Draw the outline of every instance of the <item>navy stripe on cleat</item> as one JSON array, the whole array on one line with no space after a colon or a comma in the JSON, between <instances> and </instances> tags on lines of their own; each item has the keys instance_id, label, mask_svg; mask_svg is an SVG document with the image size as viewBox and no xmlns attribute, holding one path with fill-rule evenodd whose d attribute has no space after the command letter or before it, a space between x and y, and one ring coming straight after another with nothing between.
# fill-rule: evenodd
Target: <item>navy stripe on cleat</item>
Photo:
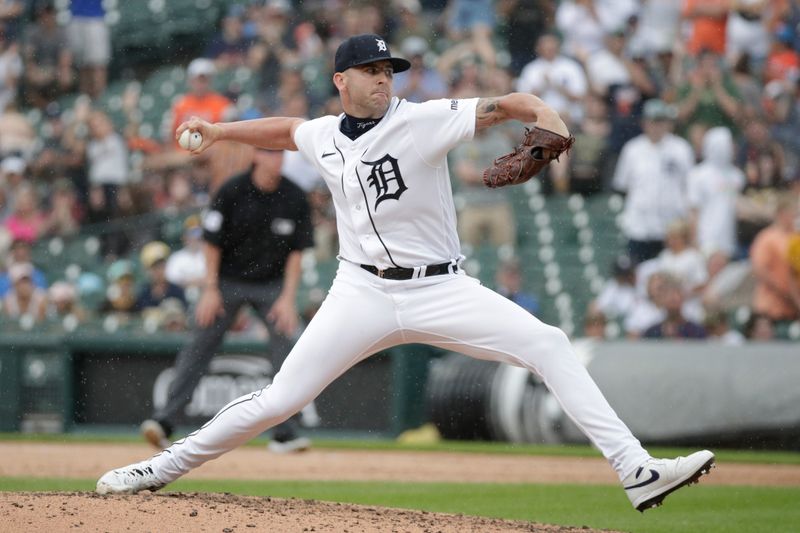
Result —
<instances>
[{"instance_id":1,"label":"navy stripe on cleat","mask_svg":"<svg viewBox=\"0 0 800 533\"><path fill-rule=\"evenodd\" d=\"M715 458L713 453L707 450L703 450L692 454L686 457L679 457L675 459L651 459L647 461L623 481L623 486L634 508L641 512L661 505L666 496L682 487L697 483L702 475L707 474L715 465Z\"/></svg>"}]
</instances>

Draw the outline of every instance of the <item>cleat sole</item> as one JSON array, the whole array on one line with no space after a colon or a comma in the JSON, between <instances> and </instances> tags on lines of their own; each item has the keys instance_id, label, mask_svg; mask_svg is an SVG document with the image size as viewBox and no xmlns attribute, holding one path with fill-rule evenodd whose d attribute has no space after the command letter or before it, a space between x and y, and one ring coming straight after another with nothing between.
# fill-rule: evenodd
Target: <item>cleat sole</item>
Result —
<instances>
[{"instance_id":1,"label":"cleat sole","mask_svg":"<svg viewBox=\"0 0 800 533\"><path fill-rule=\"evenodd\" d=\"M715 459L713 456L693 474L674 486L667 489L661 493L646 500L637 506L635 509L643 513L647 509L658 507L662 505L664 499L673 492L685 486L699 483L700 478L704 475L709 473L712 468L715 468Z\"/></svg>"}]
</instances>

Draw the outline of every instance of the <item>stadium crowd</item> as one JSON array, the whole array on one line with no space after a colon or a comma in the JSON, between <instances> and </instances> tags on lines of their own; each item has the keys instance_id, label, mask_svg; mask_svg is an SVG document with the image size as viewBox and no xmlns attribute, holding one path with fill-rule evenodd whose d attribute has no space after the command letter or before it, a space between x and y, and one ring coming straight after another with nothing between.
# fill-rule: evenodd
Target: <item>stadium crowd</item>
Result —
<instances>
[{"instance_id":1,"label":"stadium crowd","mask_svg":"<svg viewBox=\"0 0 800 533\"><path fill-rule=\"evenodd\" d=\"M101 104L110 76L113 29L101 0L5 0L0 3L0 309L5 322L35 324L69 318L70 328L90 319L145 317L154 328L181 331L187 327L203 276L201 211L224 179L249 167L252 154L240 146L222 145L204 157L192 157L176 146L174 128L193 114L214 121L272 116L315 117L341 111L331 83L333 51L344 37L367 32L384 35L397 54L413 62L410 71L395 77L394 93L411 101L495 95L516 91L536 93L564 117L577 139L571 153L540 176L544 195L622 194L625 200L618 226L626 242L625 252L610 267L607 283L586 309L582 334L607 338L615 322L629 338L716 338L735 343L745 339L800 338L800 234L797 226L800 191L800 1L787 0L393 0L389 2L257 0L229 2L203 49L177 64L186 67L185 87L154 132L142 123L142 79L128 80L117 117ZM488 244L513 251L524 228L518 228L509 190L486 190L481 175L493 158L512 150L523 132L519 125L483 133L450 154L462 239L469 248ZM306 190L313 210L317 261L333 259L337 246L330 197L313 169L296 153L285 153L282 173ZM49 279L34 258L36 248L52 253L77 235L97 235L92 251L102 268ZM521 294L520 261L512 257L498 275L500 285ZM243 68L253 74L254 89L245 91L234 81L219 91L214 78ZM235 329L264 336L258 322L243 315ZM536 314L540 297L525 295L519 300ZM162 223L165 212L179 220L178 230Z\"/></svg>"}]
</instances>

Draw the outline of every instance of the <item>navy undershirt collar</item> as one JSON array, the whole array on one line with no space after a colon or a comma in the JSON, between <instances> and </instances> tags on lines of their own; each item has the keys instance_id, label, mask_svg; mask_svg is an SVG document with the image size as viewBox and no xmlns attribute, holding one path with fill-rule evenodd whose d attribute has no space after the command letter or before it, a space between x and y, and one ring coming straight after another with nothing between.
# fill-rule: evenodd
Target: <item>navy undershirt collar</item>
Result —
<instances>
[{"instance_id":1,"label":"navy undershirt collar","mask_svg":"<svg viewBox=\"0 0 800 533\"><path fill-rule=\"evenodd\" d=\"M343 134L353 141L376 126L381 121L383 117L375 119L376 118L358 118L345 113L344 119L341 122L339 128L342 134Z\"/></svg>"}]
</instances>

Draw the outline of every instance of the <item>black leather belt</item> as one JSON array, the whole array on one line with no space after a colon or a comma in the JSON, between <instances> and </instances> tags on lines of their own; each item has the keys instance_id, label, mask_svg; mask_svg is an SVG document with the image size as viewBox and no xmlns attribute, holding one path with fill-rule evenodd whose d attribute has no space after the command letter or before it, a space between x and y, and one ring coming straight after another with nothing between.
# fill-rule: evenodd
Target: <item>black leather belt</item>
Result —
<instances>
[{"instance_id":1,"label":"black leather belt","mask_svg":"<svg viewBox=\"0 0 800 533\"><path fill-rule=\"evenodd\" d=\"M444 263L414 268L409 268L395 267L381 270L374 266L361 264L361 268L381 278L393 280L407 280L415 278L434 276L458 272L458 265L453 262Z\"/></svg>"}]
</instances>

